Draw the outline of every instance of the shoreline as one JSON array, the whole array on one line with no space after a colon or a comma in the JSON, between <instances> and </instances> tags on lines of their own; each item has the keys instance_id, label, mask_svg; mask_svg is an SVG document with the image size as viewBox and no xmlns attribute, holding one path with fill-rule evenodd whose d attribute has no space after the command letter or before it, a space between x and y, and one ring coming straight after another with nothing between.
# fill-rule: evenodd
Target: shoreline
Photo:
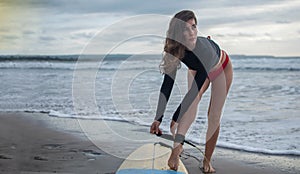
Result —
<instances>
[{"instance_id":1,"label":"shoreline","mask_svg":"<svg viewBox=\"0 0 300 174\"><path fill-rule=\"evenodd\" d=\"M0 112L0 136L2 140L0 143L0 173L14 173L18 172L25 173L29 172L68 173L114 173L122 162L124 158L114 155L118 154L121 148L127 147L128 152L131 152L130 145L126 147L127 140L121 138L117 139L108 134L111 130L106 127L96 127L99 121L93 120L87 120L79 121L75 119L65 118L49 117L48 114L38 113L12 112ZM268 174L291 173L299 173L300 157L257 154L253 153L217 147L212 162L218 173L264 173ZM108 127L112 127L127 130L123 135L133 135L133 137L124 137L126 138L145 137L151 135L145 135L145 127L135 126L122 122L112 122L106 121L106 124L110 124ZM182 161L186 166L190 173L201 173L198 161L192 158L184 158L183 154ZM97 131L97 137L101 137L100 142L94 140L91 133L88 138L83 131L85 123L89 127L95 128L90 132L96 129L103 133L101 136ZM198 157L201 157L196 150L185 146L185 151ZM100 149L99 142L103 148ZM112 151L109 150L115 147Z\"/></svg>"}]
</instances>

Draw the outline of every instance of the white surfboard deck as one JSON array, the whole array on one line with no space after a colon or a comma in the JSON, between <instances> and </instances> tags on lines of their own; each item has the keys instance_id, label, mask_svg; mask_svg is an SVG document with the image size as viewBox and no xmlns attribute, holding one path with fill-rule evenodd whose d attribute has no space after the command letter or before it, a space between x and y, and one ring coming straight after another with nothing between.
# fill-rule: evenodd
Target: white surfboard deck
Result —
<instances>
[{"instance_id":1,"label":"white surfboard deck","mask_svg":"<svg viewBox=\"0 0 300 174\"><path fill-rule=\"evenodd\" d=\"M177 172L169 169L168 165L167 163L171 153L171 148L165 147L158 143L152 143L150 144L146 144L140 147L130 154L124 161L119 168L116 174L127 174L131 173L132 174L136 173L145 174L143 173L152 174L188 174L187 170L181 160L179 162L178 170Z\"/></svg>"}]
</instances>

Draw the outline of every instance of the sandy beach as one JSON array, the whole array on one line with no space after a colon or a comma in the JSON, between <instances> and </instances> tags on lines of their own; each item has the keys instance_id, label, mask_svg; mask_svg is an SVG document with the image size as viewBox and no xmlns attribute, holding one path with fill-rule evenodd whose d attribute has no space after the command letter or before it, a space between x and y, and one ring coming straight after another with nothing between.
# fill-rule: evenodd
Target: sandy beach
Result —
<instances>
[{"instance_id":1,"label":"sandy beach","mask_svg":"<svg viewBox=\"0 0 300 174\"><path fill-rule=\"evenodd\" d=\"M49 117L48 114L36 113L14 112L0 112L0 135L1 139L0 144L0 173L19 173L23 174L32 173L95 173L104 174L115 173L117 169L124 159L107 153L100 149L81 132L76 119L72 119ZM217 148L213 159L213 163L218 173L227 174L241 173L245 174L264 173L268 174L291 173L299 173L300 159L295 156L273 156L261 154L256 154L226 149ZM183 154L182 159L190 174L198 173L202 173L199 167L199 162L192 158L187 157ZM190 154L200 154L190 147L186 146L185 151ZM112 124L129 124L120 122ZM64 127L67 123L69 127Z\"/></svg>"}]
</instances>

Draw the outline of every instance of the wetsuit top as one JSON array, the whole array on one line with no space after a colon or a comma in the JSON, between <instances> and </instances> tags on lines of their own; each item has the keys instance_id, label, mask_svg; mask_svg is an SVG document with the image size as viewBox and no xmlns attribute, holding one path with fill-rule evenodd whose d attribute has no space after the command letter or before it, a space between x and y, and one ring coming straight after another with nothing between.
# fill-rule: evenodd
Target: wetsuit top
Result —
<instances>
[{"instance_id":1,"label":"wetsuit top","mask_svg":"<svg viewBox=\"0 0 300 174\"><path fill-rule=\"evenodd\" d=\"M207 77L210 70L219 62L221 49L219 47L215 42L210 39L203 37L198 37L197 39L195 48L192 51L186 50L183 59L181 60L189 69L196 70L196 73L191 87L185 96L175 112L172 119L178 123L182 117L194 100L198 94ZM157 109L155 120L161 122L164 115L165 109L171 93L176 75L177 69L176 69L171 72L164 75L164 79L161 87L160 92Z\"/></svg>"}]
</instances>

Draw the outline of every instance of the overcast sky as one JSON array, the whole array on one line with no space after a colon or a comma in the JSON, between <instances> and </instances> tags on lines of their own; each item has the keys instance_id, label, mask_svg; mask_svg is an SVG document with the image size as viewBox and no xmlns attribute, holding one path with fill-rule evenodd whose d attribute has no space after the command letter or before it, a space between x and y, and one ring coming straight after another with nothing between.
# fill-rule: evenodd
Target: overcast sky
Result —
<instances>
[{"instance_id":1,"label":"overcast sky","mask_svg":"<svg viewBox=\"0 0 300 174\"><path fill-rule=\"evenodd\" d=\"M169 18L182 9L189 9L194 11L198 18L199 35L205 36L210 35L220 46L231 54L260 55L289 56L300 56L300 0L200 0L181 1L177 0L153 0L149 1L143 0L49 0L0 0L0 54L73 54L88 53L87 48L94 43L98 49L96 53L105 53L114 49L114 53L132 53L136 50L142 52L161 53L163 45L163 39Z\"/></svg>"}]
</instances>

